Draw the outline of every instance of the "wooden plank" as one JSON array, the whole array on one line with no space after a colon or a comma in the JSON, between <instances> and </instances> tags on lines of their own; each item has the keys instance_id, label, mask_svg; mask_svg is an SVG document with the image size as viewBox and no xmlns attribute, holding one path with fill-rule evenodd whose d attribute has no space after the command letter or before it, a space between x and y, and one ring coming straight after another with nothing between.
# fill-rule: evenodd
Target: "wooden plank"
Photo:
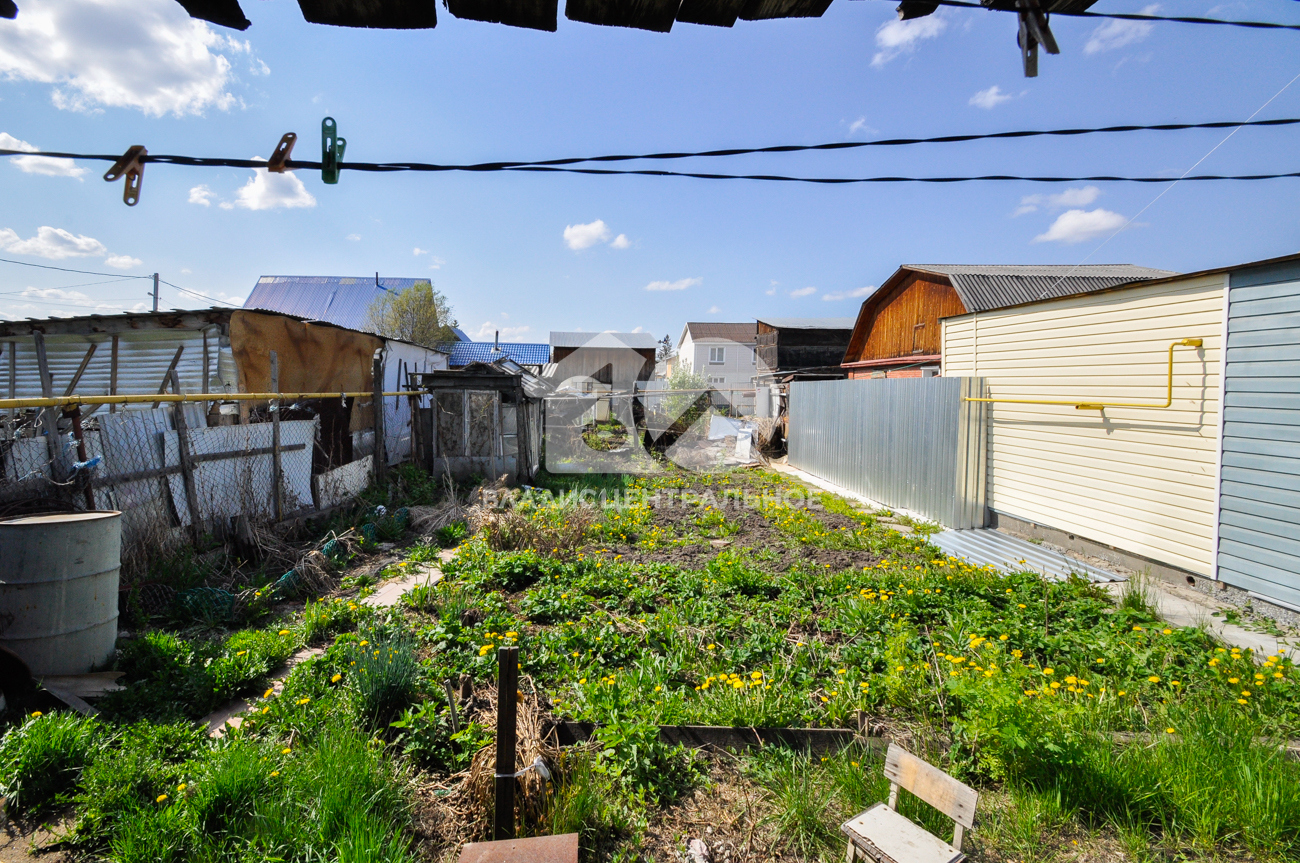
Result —
<instances>
[{"instance_id":1,"label":"wooden plank","mask_svg":"<svg viewBox=\"0 0 1300 863\"><path fill-rule=\"evenodd\" d=\"M120 339L119 334L114 333L111 338L110 381L109 395L117 395L119 365ZM109 413L116 413L116 405L109 405Z\"/></svg>"},{"instance_id":2,"label":"wooden plank","mask_svg":"<svg viewBox=\"0 0 1300 863\"><path fill-rule=\"evenodd\" d=\"M891 744L887 752L884 773L891 780L965 827L973 827L978 795L974 790L898 746Z\"/></svg>"},{"instance_id":3,"label":"wooden plank","mask_svg":"<svg viewBox=\"0 0 1300 863\"><path fill-rule=\"evenodd\" d=\"M115 486L138 481L173 475L182 472L179 466L166 467L129 472L94 480L93 484L94 488ZM272 447L261 447L245 450L196 454L191 457L192 463L196 465L201 463L231 459L269 455L272 451ZM280 446L281 453L307 449L307 445L299 443Z\"/></svg>"},{"instance_id":4,"label":"wooden plank","mask_svg":"<svg viewBox=\"0 0 1300 863\"><path fill-rule=\"evenodd\" d=\"M457 18L503 24L510 26L553 32L557 31L558 0L448 0L446 8Z\"/></svg>"},{"instance_id":5,"label":"wooden plank","mask_svg":"<svg viewBox=\"0 0 1300 863\"><path fill-rule=\"evenodd\" d=\"M50 477L54 482L63 479L58 475L59 449L59 441L57 427L58 408L46 408L41 410L40 415L46 434L48 451L50 462ZM35 331L33 335L43 398L53 398L53 381L48 362L44 337L41 332Z\"/></svg>"},{"instance_id":6,"label":"wooden plank","mask_svg":"<svg viewBox=\"0 0 1300 863\"><path fill-rule=\"evenodd\" d=\"M273 519L277 523L283 519L283 479L281 455L280 399L272 400L270 407L272 418L272 501ZM270 353L270 380L272 392L279 393L279 373L277 352L273 350Z\"/></svg>"},{"instance_id":7,"label":"wooden plank","mask_svg":"<svg viewBox=\"0 0 1300 863\"><path fill-rule=\"evenodd\" d=\"M165 393L169 383L172 379L184 349L184 343L177 348L176 352L170 363L157 392L161 394ZM162 402L154 402L152 408L156 410ZM178 388L175 392L179 392Z\"/></svg>"},{"instance_id":8,"label":"wooden plank","mask_svg":"<svg viewBox=\"0 0 1300 863\"><path fill-rule=\"evenodd\" d=\"M172 407L177 438L180 467L187 505L190 511L191 527L196 544L202 535L200 511L194 477L193 455L190 446L188 431L182 403L174 403ZM179 377L173 367L170 372L171 385L175 393L180 394ZM179 359L180 351L178 350L176 359Z\"/></svg>"},{"instance_id":9,"label":"wooden plank","mask_svg":"<svg viewBox=\"0 0 1300 863\"><path fill-rule=\"evenodd\" d=\"M596 25L624 27L660 32L669 32L676 18L681 0L567 0L565 13L567 19Z\"/></svg>"},{"instance_id":10,"label":"wooden plank","mask_svg":"<svg viewBox=\"0 0 1300 863\"><path fill-rule=\"evenodd\" d=\"M841 830L861 853L862 859L894 863L958 863L965 858L958 849L896 812L894 806L880 803L843 824ZM891 796L898 787L892 785Z\"/></svg>"},{"instance_id":11,"label":"wooden plank","mask_svg":"<svg viewBox=\"0 0 1300 863\"><path fill-rule=\"evenodd\" d=\"M387 466L383 396L384 373L383 362L383 348L375 350L372 362L372 409L375 438L374 453L375 484L380 484L386 480Z\"/></svg>"},{"instance_id":12,"label":"wooden plank","mask_svg":"<svg viewBox=\"0 0 1300 863\"><path fill-rule=\"evenodd\" d=\"M203 341L203 368L201 389L202 393L206 395L210 392L210 358L208 330L204 329L202 333ZM202 403L203 407L203 412L206 416L211 407L210 403L206 401Z\"/></svg>"},{"instance_id":13,"label":"wooden plank","mask_svg":"<svg viewBox=\"0 0 1300 863\"><path fill-rule=\"evenodd\" d=\"M731 28L748 0L682 0L676 20L680 22Z\"/></svg>"},{"instance_id":14,"label":"wooden plank","mask_svg":"<svg viewBox=\"0 0 1300 863\"><path fill-rule=\"evenodd\" d=\"M77 385L80 381L97 349L98 343L91 342L84 356L72 378L64 391L63 396L66 397L73 395Z\"/></svg>"}]
</instances>

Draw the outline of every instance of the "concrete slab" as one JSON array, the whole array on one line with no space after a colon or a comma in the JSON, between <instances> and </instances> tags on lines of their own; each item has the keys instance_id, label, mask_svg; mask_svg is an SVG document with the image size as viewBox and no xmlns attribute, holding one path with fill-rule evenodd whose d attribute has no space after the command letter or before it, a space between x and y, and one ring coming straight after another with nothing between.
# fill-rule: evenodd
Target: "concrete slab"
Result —
<instances>
[{"instance_id":1,"label":"concrete slab","mask_svg":"<svg viewBox=\"0 0 1300 863\"><path fill-rule=\"evenodd\" d=\"M210 714L202 720L207 727L209 736L215 738L223 738L227 726L238 728L242 723L242 715L250 709L251 703L244 699L237 699ZM284 682L294 668L301 663L324 654L323 648L303 648L287 659L284 664L270 674L268 680L273 693L277 695L283 690Z\"/></svg>"},{"instance_id":2,"label":"concrete slab","mask_svg":"<svg viewBox=\"0 0 1300 863\"><path fill-rule=\"evenodd\" d=\"M409 568L410 574L401 579L384 583L371 595L361 600L362 604L373 607L388 607L396 605L405 594L416 587L428 584L435 584L442 579L442 572L435 567L425 564L415 564Z\"/></svg>"},{"instance_id":3,"label":"concrete slab","mask_svg":"<svg viewBox=\"0 0 1300 863\"><path fill-rule=\"evenodd\" d=\"M1228 623L1223 619L1223 613L1236 607L1218 602L1202 593L1153 580L1147 583L1144 587L1158 614L1173 627L1203 627L1226 645L1252 651L1257 659L1270 655L1287 654L1294 661L1300 661L1300 648L1295 639L1279 638L1267 633ZM1124 584L1108 584L1102 586L1118 600L1124 589ZM1220 612L1219 618L1212 616L1214 612Z\"/></svg>"}]
</instances>

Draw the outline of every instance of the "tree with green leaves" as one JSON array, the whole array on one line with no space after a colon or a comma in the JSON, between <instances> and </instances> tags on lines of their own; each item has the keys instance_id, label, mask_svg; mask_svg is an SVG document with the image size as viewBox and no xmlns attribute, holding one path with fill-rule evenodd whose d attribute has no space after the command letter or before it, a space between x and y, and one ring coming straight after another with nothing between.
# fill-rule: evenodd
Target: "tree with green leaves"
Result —
<instances>
[{"instance_id":1,"label":"tree with green leaves","mask_svg":"<svg viewBox=\"0 0 1300 863\"><path fill-rule=\"evenodd\" d=\"M456 341L453 328L457 326L450 303L442 293L434 289L431 282L423 280L399 292L388 290L379 295L372 303L368 311L368 324L370 329L383 337L397 339L431 347Z\"/></svg>"}]
</instances>

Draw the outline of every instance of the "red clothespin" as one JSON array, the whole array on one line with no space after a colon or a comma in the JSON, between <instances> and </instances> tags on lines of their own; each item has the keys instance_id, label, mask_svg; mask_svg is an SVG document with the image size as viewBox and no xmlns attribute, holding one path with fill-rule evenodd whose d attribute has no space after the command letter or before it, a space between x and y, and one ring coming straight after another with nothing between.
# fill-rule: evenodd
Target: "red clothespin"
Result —
<instances>
[{"instance_id":1,"label":"red clothespin","mask_svg":"<svg viewBox=\"0 0 1300 863\"><path fill-rule=\"evenodd\" d=\"M296 133L290 132L283 135L268 162L267 167L268 172L279 173L284 173L286 169L286 164L290 157L297 138Z\"/></svg>"},{"instance_id":2,"label":"red clothespin","mask_svg":"<svg viewBox=\"0 0 1300 863\"><path fill-rule=\"evenodd\" d=\"M141 145L136 145L129 148L126 152L109 170L104 176L104 180L110 182L116 181L120 177L125 176L125 181L123 199L125 204L129 206L135 206L139 199L144 167L143 157L147 156L147 149Z\"/></svg>"}]
</instances>

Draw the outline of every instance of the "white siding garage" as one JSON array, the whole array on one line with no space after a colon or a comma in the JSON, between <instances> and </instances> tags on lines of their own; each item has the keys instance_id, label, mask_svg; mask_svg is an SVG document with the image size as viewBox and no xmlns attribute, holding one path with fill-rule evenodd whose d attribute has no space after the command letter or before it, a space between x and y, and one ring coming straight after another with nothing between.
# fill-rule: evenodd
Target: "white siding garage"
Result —
<instances>
[{"instance_id":1,"label":"white siding garage","mask_svg":"<svg viewBox=\"0 0 1300 863\"><path fill-rule=\"evenodd\" d=\"M947 319L943 323L943 375L985 377L990 398L1070 401L1065 405L994 403L989 406L987 506L998 513L1066 532L1199 575L1214 574L1217 498L1221 353L1226 274L1181 277ZM1170 343L1189 338L1203 339L1201 348L1175 348L1172 404L1164 409ZM1073 402L1137 402L1142 407L1106 407L1104 411L1074 409Z\"/></svg>"},{"instance_id":2,"label":"white siding garage","mask_svg":"<svg viewBox=\"0 0 1300 863\"><path fill-rule=\"evenodd\" d=\"M1300 263L1294 262L1236 271L1231 274L1225 383L1218 562L1218 577L1227 583L1294 606L1300 606Z\"/></svg>"}]
</instances>

